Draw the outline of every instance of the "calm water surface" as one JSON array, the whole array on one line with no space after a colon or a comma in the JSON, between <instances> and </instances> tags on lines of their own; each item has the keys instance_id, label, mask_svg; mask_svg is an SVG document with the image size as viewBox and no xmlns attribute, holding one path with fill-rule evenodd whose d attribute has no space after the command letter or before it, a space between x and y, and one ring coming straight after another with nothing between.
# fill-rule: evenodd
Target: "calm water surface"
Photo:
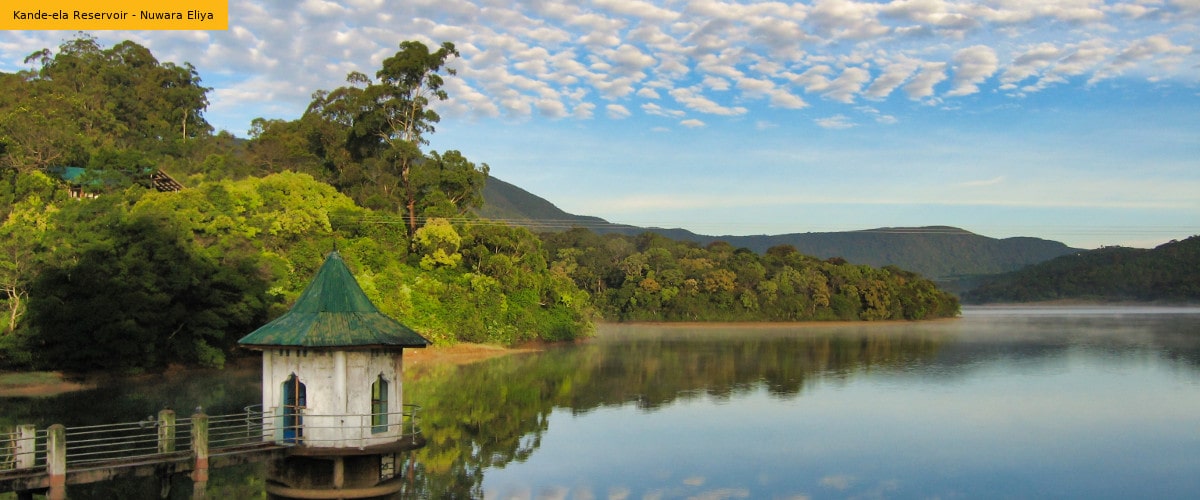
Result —
<instances>
[{"instance_id":1,"label":"calm water surface","mask_svg":"<svg viewBox=\"0 0 1200 500\"><path fill-rule=\"evenodd\" d=\"M1200 308L982 308L965 310L961 320L877 325L603 325L592 341L463 366L425 366L406 371L405 399L424 406L423 426L430 445L410 457L415 464L407 496L415 498L1132 498L1194 498L1200 496ZM133 420L166 405L184 409L199 403L216 413L258 402L257 372L250 370L124 384L59 398L0 399L0 422L90 424L92 419ZM229 498L261 494L261 468L216 473L210 486ZM103 499L115 489L71 492ZM155 484L139 486L157 493Z\"/></svg>"},{"instance_id":2,"label":"calm water surface","mask_svg":"<svg viewBox=\"0 0 1200 500\"><path fill-rule=\"evenodd\" d=\"M690 380L657 379L646 367L640 394L625 394L592 404L555 406L537 447L526 459L484 468L481 493L488 498L1190 498L1200 497L1200 310L1146 308L1018 309L968 309L960 321L860 327L605 327L590 347L610 365L625 365L619 358L640 346L658 354L641 362L671 364L672 358L697 378ZM636 368L608 366L593 373L628 378ZM663 395L660 384L673 388L675 397ZM789 371L784 363L793 361L799 369Z\"/></svg>"}]
</instances>

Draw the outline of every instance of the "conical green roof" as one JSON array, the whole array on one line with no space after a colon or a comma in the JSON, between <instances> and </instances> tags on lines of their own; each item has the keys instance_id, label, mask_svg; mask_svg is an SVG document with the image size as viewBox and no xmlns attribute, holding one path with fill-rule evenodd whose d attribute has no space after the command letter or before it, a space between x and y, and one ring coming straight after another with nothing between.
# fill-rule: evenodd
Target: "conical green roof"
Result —
<instances>
[{"instance_id":1,"label":"conical green roof","mask_svg":"<svg viewBox=\"0 0 1200 500\"><path fill-rule=\"evenodd\" d=\"M251 348L277 347L282 346L320 348L348 347L357 348L384 347L426 347L430 342L411 329L380 312L364 293L336 250L328 255L325 262L288 312L240 339L239 344Z\"/></svg>"}]
</instances>

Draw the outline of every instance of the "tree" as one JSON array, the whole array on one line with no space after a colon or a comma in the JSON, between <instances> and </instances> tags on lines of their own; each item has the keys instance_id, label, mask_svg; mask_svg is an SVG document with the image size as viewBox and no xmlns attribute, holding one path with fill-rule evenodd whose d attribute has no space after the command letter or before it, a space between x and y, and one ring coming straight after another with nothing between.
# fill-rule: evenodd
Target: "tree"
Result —
<instances>
[{"instance_id":1,"label":"tree","mask_svg":"<svg viewBox=\"0 0 1200 500\"><path fill-rule=\"evenodd\" d=\"M47 48L32 54L25 61L41 63L41 67L32 77L36 80L49 83L56 94L76 96L81 100L81 112L75 117L88 137L109 136L118 149L162 150L165 143L209 133L212 127L203 119L203 112L208 106L207 93L210 89L202 86L199 75L191 64L160 63L146 47L127 40L104 50L94 37L83 35L63 43L52 58Z\"/></svg>"},{"instance_id":2,"label":"tree","mask_svg":"<svg viewBox=\"0 0 1200 500\"><path fill-rule=\"evenodd\" d=\"M266 321L268 283L257 255L247 254L217 258L198 252L187 224L177 214L131 203L140 193L135 190L65 205L60 212L57 248L54 261L47 263L30 286L28 313L30 333L28 344L36 350L37 365L80 370L108 369L134 371L180 363L221 366L225 352L233 346L237 332L246 332Z\"/></svg>"},{"instance_id":3,"label":"tree","mask_svg":"<svg viewBox=\"0 0 1200 500\"><path fill-rule=\"evenodd\" d=\"M482 193L489 171L487 163L478 167L456 150L450 150L441 155L436 151L432 152L426 160L413 169L411 184L420 195L414 203L414 211L420 213L426 221L431 217L447 217L456 218L467 214L471 209L480 207L484 203Z\"/></svg>"},{"instance_id":4,"label":"tree","mask_svg":"<svg viewBox=\"0 0 1200 500\"><path fill-rule=\"evenodd\" d=\"M350 86L315 94L308 111L344 128L346 148L355 165L339 165L338 185L370 208L388 208L405 213L409 235L413 235L418 227L420 199L429 193L422 189L434 184L429 178L415 174L414 170L428 162L420 150L428 141L424 135L433 132L441 117L430 107L432 102L445 100L449 97L442 88L444 81L438 71L453 75L456 71L445 67L447 59L459 55L453 44L445 41L435 52L419 41L405 41L400 44L398 52L385 60L374 81L362 73L352 72L347 77ZM435 157L431 167L445 162ZM460 196L448 196L468 200Z\"/></svg>"}]
</instances>

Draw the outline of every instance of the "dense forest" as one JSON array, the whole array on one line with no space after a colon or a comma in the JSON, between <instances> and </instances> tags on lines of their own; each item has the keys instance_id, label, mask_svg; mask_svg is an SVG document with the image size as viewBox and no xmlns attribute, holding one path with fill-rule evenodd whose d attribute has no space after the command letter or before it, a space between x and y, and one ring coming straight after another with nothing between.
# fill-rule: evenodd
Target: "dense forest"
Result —
<instances>
[{"instance_id":1,"label":"dense forest","mask_svg":"<svg viewBox=\"0 0 1200 500\"><path fill-rule=\"evenodd\" d=\"M1194 236L1181 241L1173 241L1152 249L1140 249L1120 247L1108 247L1061 257L1017 271L992 278L964 296L964 301L973 303L1045 301L1066 299L1120 301L1200 302L1200 236Z\"/></svg>"},{"instance_id":2,"label":"dense forest","mask_svg":"<svg viewBox=\"0 0 1200 500\"><path fill-rule=\"evenodd\" d=\"M140 371L176 363L221 366L241 336L286 310L330 250L337 247L370 297L385 311L441 345L461 341L513 344L535 340L555 341L587 337L595 320L699 320L918 319L957 315L958 301L918 275L892 267L877 269L836 259L818 260L781 245L762 255L717 241L703 246L653 236L597 235L585 230L540 234L476 217L490 169L455 151L424 151L438 121L435 102L451 98L441 87L454 73L444 63L458 54L450 42L431 48L419 42L404 42L373 76L352 72L342 88L316 91L307 110L296 120L254 119L248 140L213 131L203 116L209 91L191 65L157 61L147 48L128 41L107 48L84 34L53 51L44 48L26 58L32 69L0 76L0 301L0 368ZM184 188L162 189L160 171Z\"/></svg>"}]
</instances>

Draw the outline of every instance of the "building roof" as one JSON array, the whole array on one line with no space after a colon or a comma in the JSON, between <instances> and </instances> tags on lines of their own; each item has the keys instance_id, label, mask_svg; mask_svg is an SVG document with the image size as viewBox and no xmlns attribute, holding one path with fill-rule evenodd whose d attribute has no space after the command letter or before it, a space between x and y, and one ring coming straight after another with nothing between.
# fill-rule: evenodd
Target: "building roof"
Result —
<instances>
[{"instance_id":1,"label":"building roof","mask_svg":"<svg viewBox=\"0 0 1200 500\"><path fill-rule=\"evenodd\" d=\"M427 347L430 342L408 327L380 312L364 293L336 250L328 255L324 263L289 311L239 340L239 344L249 348L292 347L321 348L368 348Z\"/></svg>"},{"instance_id":2,"label":"building roof","mask_svg":"<svg viewBox=\"0 0 1200 500\"><path fill-rule=\"evenodd\" d=\"M174 192L182 190L183 186L168 174L160 169L150 168L145 168L138 170L92 170L84 167L64 166L54 166L47 169L48 173L56 176L67 184L83 188L100 188L115 183L116 179L102 177L106 173L115 173L119 175L128 175L133 182L138 182L149 188L152 188L160 192ZM88 173L94 173L92 177L87 177Z\"/></svg>"}]
</instances>

